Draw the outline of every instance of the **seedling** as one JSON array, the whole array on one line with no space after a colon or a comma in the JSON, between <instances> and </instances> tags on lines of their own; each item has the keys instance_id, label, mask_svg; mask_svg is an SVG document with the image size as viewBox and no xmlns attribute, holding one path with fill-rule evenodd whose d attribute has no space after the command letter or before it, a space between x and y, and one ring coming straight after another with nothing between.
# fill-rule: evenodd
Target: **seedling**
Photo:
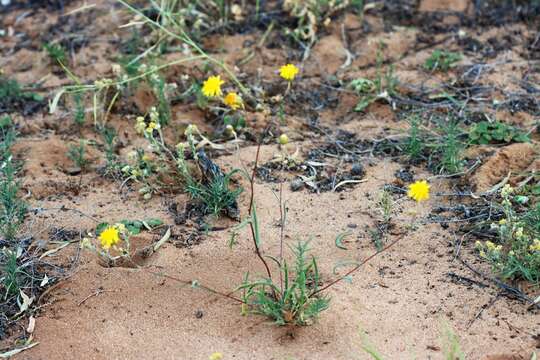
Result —
<instances>
[{"instance_id":1,"label":"seedling","mask_svg":"<svg viewBox=\"0 0 540 360\"><path fill-rule=\"evenodd\" d=\"M462 58L461 54L444 50L437 49L433 51L430 57L426 60L424 64L424 68L429 71L441 71L446 72L456 65Z\"/></svg>"},{"instance_id":2,"label":"seedling","mask_svg":"<svg viewBox=\"0 0 540 360\"><path fill-rule=\"evenodd\" d=\"M86 141L81 138L78 145L73 145L75 144L70 145L69 149L67 154L68 158L72 160L74 164L82 170L85 170L89 163L89 161L86 157Z\"/></svg>"}]
</instances>

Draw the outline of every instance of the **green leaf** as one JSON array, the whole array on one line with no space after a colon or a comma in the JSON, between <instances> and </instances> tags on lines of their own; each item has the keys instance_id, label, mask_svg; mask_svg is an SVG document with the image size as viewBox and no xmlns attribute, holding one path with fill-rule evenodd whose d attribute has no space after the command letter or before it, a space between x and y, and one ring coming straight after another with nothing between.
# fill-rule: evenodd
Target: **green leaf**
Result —
<instances>
[{"instance_id":1,"label":"green leaf","mask_svg":"<svg viewBox=\"0 0 540 360\"><path fill-rule=\"evenodd\" d=\"M348 236L352 234L350 231L348 231L338 235L335 240L335 245L340 249L345 250L349 250L343 244L343 240Z\"/></svg>"},{"instance_id":2,"label":"green leaf","mask_svg":"<svg viewBox=\"0 0 540 360\"><path fill-rule=\"evenodd\" d=\"M99 224L96 226L96 236L99 236L109 225L108 223L104 222Z\"/></svg>"}]
</instances>

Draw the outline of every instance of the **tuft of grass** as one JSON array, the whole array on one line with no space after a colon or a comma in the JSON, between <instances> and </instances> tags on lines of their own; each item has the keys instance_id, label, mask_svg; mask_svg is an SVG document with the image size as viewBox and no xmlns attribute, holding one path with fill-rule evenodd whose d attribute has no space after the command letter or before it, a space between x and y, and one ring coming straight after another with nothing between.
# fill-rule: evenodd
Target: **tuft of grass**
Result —
<instances>
[{"instance_id":1,"label":"tuft of grass","mask_svg":"<svg viewBox=\"0 0 540 360\"><path fill-rule=\"evenodd\" d=\"M462 132L457 121L451 120L442 126L440 130L442 134L439 142L435 145L436 151L439 155L439 160L436 168L439 172L449 174L457 173L463 169L463 163L462 150L464 149L465 145L460 139Z\"/></svg>"},{"instance_id":2,"label":"tuft of grass","mask_svg":"<svg viewBox=\"0 0 540 360\"><path fill-rule=\"evenodd\" d=\"M16 134L10 121L6 121L0 128L0 167L2 171L0 173L0 233L6 240L10 242L14 240L22 223L23 223L27 210L27 204L17 196L20 189L20 183L16 178L18 167L14 160L11 152L11 148L16 138Z\"/></svg>"},{"instance_id":3,"label":"tuft of grass","mask_svg":"<svg viewBox=\"0 0 540 360\"><path fill-rule=\"evenodd\" d=\"M425 144L421 136L419 127L420 121L418 116L412 116L409 120L410 125L409 130L408 137L405 144L405 151L408 156L410 160L415 161L419 160L424 152Z\"/></svg>"},{"instance_id":4,"label":"tuft of grass","mask_svg":"<svg viewBox=\"0 0 540 360\"><path fill-rule=\"evenodd\" d=\"M292 270L285 260L279 267L283 284L275 284L272 279L268 278L253 281L249 281L249 274L245 275L244 283L235 290L244 292L241 300L251 308L252 312L263 315L271 319L278 325L292 324L297 325L308 325L318 317L320 313L329 308L329 298L325 296L310 296L317 290L320 279L317 264L315 257L308 258L308 242L298 242L295 247L291 247L295 260Z\"/></svg>"},{"instance_id":5,"label":"tuft of grass","mask_svg":"<svg viewBox=\"0 0 540 360\"><path fill-rule=\"evenodd\" d=\"M18 295L22 286L21 278L24 274L24 273L19 265L16 252L6 249L5 248L0 256L0 267L2 275L0 279L3 289L3 299L5 300L10 297Z\"/></svg>"},{"instance_id":6,"label":"tuft of grass","mask_svg":"<svg viewBox=\"0 0 540 360\"><path fill-rule=\"evenodd\" d=\"M232 176L239 171L234 170L222 176L219 176L212 179L207 183L198 182L192 177L187 178L185 191L192 197L190 198L200 201L204 206L204 213L215 215L217 216L225 210L235 204L238 197L243 189L239 188L231 190L230 184Z\"/></svg>"},{"instance_id":7,"label":"tuft of grass","mask_svg":"<svg viewBox=\"0 0 540 360\"><path fill-rule=\"evenodd\" d=\"M67 58L66 53L64 49L60 44L46 43L42 45L44 49L53 62L58 64L61 66L67 64Z\"/></svg>"},{"instance_id":8,"label":"tuft of grass","mask_svg":"<svg viewBox=\"0 0 540 360\"><path fill-rule=\"evenodd\" d=\"M177 165L185 183L185 191L189 194L192 199L199 201L203 204L205 213L217 216L224 212L234 218L238 217L236 205L237 198L244 190L240 187L235 189L231 189L231 180L234 175L242 171L237 168L224 175L219 168L207 158L204 152L196 151L193 141L193 137L190 133L188 137L189 148L194 158L205 163L206 171L203 175L206 179L205 181L199 181L193 177L187 165L183 148L177 150L178 154Z\"/></svg>"},{"instance_id":9,"label":"tuft of grass","mask_svg":"<svg viewBox=\"0 0 540 360\"><path fill-rule=\"evenodd\" d=\"M426 60L424 64L424 68L429 71L441 71L446 72L456 65L456 63L462 59L462 55L459 53L442 50L437 49L433 51L430 57Z\"/></svg>"}]
</instances>

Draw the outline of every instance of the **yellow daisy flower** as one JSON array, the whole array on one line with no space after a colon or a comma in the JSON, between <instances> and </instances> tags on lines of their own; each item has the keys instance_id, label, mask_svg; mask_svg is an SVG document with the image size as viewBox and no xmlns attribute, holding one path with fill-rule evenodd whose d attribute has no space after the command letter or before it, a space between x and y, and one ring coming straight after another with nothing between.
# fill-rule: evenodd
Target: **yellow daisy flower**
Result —
<instances>
[{"instance_id":1,"label":"yellow daisy flower","mask_svg":"<svg viewBox=\"0 0 540 360\"><path fill-rule=\"evenodd\" d=\"M430 186L425 179L420 181L417 181L409 186L409 189L407 195L416 201L419 202L430 199L429 198Z\"/></svg>"},{"instance_id":2,"label":"yellow daisy flower","mask_svg":"<svg viewBox=\"0 0 540 360\"><path fill-rule=\"evenodd\" d=\"M229 92L225 97L223 100L225 104L231 108L231 109L235 110L243 106L243 102L242 99L237 93L233 92Z\"/></svg>"},{"instance_id":3,"label":"yellow daisy flower","mask_svg":"<svg viewBox=\"0 0 540 360\"><path fill-rule=\"evenodd\" d=\"M299 71L299 69L293 64L288 64L283 66L282 66L279 71L280 71L280 76L284 79L290 82L294 80Z\"/></svg>"},{"instance_id":4,"label":"yellow daisy flower","mask_svg":"<svg viewBox=\"0 0 540 360\"><path fill-rule=\"evenodd\" d=\"M119 231L115 228L115 227L111 226L107 228L99 235L99 237L102 248L107 250L120 241Z\"/></svg>"},{"instance_id":5,"label":"yellow daisy flower","mask_svg":"<svg viewBox=\"0 0 540 360\"><path fill-rule=\"evenodd\" d=\"M203 83L202 92L204 96L208 97L212 97L221 96L222 94L221 86L225 82L221 79L219 75L217 76L211 76Z\"/></svg>"}]
</instances>

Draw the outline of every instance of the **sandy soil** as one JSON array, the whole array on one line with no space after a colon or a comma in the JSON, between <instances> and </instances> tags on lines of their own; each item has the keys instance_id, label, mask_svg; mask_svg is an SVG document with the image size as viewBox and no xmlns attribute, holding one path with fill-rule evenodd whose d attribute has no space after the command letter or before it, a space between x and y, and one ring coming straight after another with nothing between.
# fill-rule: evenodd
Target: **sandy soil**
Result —
<instances>
[{"instance_id":1,"label":"sandy soil","mask_svg":"<svg viewBox=\"0 0 540 360\"><path fill-rule=\"evenodd\" d=\"M53 288L42 302L33 337L40 345L16 355L16 359L207 359L212 352L222 352L225 359L370 359L361 347L366 338L387 359L443 359L443 328L448 325L457 335L467 359L527 359L540 348L540 313L501 293L498 288L476 276L455 257L455 242L463 235L431 221L428 216L439 204L454 204L460 201L439 194L456 188L456 183L441 178L431 180L434 196L420 207L399 193L393 195L398 210L387 242L402 238L394 247L372 260L353 277L352 283L343 282L330 290L331 306L314 325L300 328L276 327L257 315L243 316L236 302L156 274L162 273L188 282L195 281L226 293L242 282L245 272L263 275L247 232L241 233L238 244L231 250L227 245L233 221L221 218L215 225L218 229L204 234L191 246L183 245L195 230L192 224L177 225L167 208L172 201L183 206L188 200L185 194L165 194L142 202L135 188L123 187L93 170L76 177L68 174L67 146L78 138L69 125L71 121L67 113L47 114L46 109L30 116L13 114L22 134L15 151L24 161L24 188L32 207L42 209L24 229L51 248L56 246L48 236L51 227L85 233L96 226L96 221L160 217L174 234L158 252L140 262L141 268L103 267L93 254L83 251L75 272ZM376 251L367 229L380 217L376 209L377 195L385 184L399 184L395 174L405 166L396 157L368 156L359 160L366 170L365 181L338 192L291 191L286 183L283 194L290 211L286 234L287 244L309 239L313 253L318 256L324 282L344 272L333 268L341 261L363 259ZM419 43L421 36L431 36L418 27L387 27L379 15L367 13L365 20L372 32L364 35L361 22L347 14L331 23L305 63L298 87L307 91L331 75L344 80L373 75L378 42L386 42L385 60L394 63L404 91L408 85L438 88L448 79L448 75L428 74L419 69L433 48ZM0 65L4 71L24 83L41 79L45 88L52 89L70 80L51 71L36 46L48 25L55 23L60 12L42 9L17 21L24 10L13 10L0 18L3 26L28 35L24 47L15 35L0 39L6 45ZM125 31L111 25L121 23L122 12L108 1L99 1L91 13L78 13L79 25L94 37L75 53L77 75L90 81L110 72L111 55ZM478 84L494 87L491 96L496 99L516 90L519 77L527 71L526 42L535 32L520 22L496 28L460 28L483 44L491 37L502 43L507 33L522 41L483 59L489 64L498 64L477 79ZM347 92L321 91L321 98L335 98L336 106L319 110L321 128L348 130L365 140L402 134L407 125L385 104L374 104L366 114L352 112L357 97ZM503 148L491 147L470 156L483 159L482 165L466 179L479 192L487 190L504 178L510 169L515 173L538 170L538 135L531 145L514 144ZM258 179L255 189L265 253L275 254L279 247L279 207L273 193L280 190L278 184ZM327 139L305 126L310 114L301 107L289 110L287 126L280 129L291 137L290 150L299 147L302 157ZM268 82L275 76L276 65L286 62L287 51L279 48L261 48L252 61L239 68L244 78L260 76ZM224 36L214 45L227 50L219 54L230 66L242 58L247 44L261 35L259 29L249 34ZM194 105L175 105L171 143L181 137L181 127L191 122L208 131L213 128ZM114 113L109 122L118 129L123 154L145 143L133 131L133 118ZM469 12L472 4L464 0L448 1L420 1L419 10L425 13L432 11ZM222 155L215 161L226 169L253 163L256 146L248 144L236 155ZM474 239L464 239L460 257L487 275L490 267L473 253ZM433 35L440 48L462 49L455 29ZM528 128L536 119L526 111L505 112L506 120ZM79 254L77 241L57 254L59 263L72 259ZM163 233L163 227L139 237L140 246L155 243ZM260 164L269 160L279 151L277 145L263 145ZM248 121L258 130L269 120L259 113L248 113ZM349 230L344 251L334 245L336 235ZM412 167L415 180L431 176L425 169ZM243 216L247 210L249 196L245 192L238 201ZM97 165L104 160L99 150L89 152ZM139 109L145 106L144 93L132 100ZM196 69L177 67L171 72L196 74ZM89 124L83 131L85 138L96 138ZM345 69L346 49L356 56ZM466 55L462 65L478 62L474 55ZM295 174L283 172L280 176L289 182ZM80 2L69 4L65 11L76 9ZM347 31L347 44L343 40L342 31Z\"/></svg>"}]
</instances>

